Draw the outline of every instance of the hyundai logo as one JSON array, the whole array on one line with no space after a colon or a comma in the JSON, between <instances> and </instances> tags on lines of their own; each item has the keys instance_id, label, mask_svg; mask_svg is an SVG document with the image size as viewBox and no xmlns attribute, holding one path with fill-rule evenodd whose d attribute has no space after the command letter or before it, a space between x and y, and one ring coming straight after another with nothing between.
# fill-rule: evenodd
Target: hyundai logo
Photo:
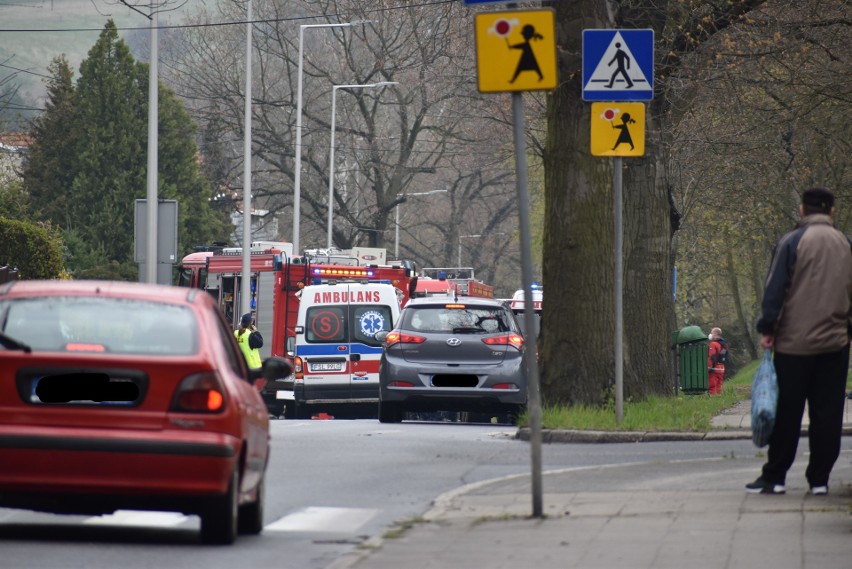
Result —
<instances>
[{"instance_id":1,"label":"hyundai logo","mask_svg":"<svg viewBox=\"0 0 852 569\"><path fill-rule=\"evenodd\" d=\"M457 338L451 338L445 341L449 346L453 347L458 346L461 344L461 340Z\"/></svg>"}]
</instances>

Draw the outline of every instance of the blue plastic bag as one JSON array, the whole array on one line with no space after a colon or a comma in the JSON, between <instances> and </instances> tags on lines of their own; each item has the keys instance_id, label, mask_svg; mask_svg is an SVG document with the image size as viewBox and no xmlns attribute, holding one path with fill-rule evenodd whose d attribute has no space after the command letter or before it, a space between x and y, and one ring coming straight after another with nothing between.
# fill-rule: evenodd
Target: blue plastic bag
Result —
<instances>
[{"instance_id":1,"label":"blue plastic bag","mask_svg":"<svg viewBox=\"0 0 852 569\"><path fill-rule=\"evenodd\" d=\"M765 350L763 359L753 379L751 403L751 421L753 441L758 448L762 448L768 444L775 422L778 397L778 387L777 378L770 350Z\"/></svg>"}]
</instances>

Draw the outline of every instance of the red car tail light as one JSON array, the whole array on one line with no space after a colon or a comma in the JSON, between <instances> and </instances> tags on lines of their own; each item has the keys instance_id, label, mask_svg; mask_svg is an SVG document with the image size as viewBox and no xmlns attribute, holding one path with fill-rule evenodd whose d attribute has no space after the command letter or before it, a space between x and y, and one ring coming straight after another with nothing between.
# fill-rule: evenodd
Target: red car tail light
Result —
<instances>
[{"instance_id":1,"label":"red car tail light","mask_svg":"<svg viewBox=\"0 0 852 569\"><path fill-rule=\"evenodd\" d=\"M396 380L398 381L392 381L388 383L388 387L400 387L407 388L414 387L414 384L410 382Z\"/></svg>"},{"instance_id":2,"label":"red car tail light","mask_svg":"<svg viewBox=\"0 0 852 569\"><path fill-rule=\"evenodd\" d=\"M508 334L506 335L496 336L485 338L481 341L488 345L508 345L514 347L520 351L523 347L524 343L523 337L517 334Z\"/></svg>"},{"instance_id":3,"label":"red car tail light","mask_svg":"<svg viewBox=\"0 0 852 569\"><path fill-rule=\"evenodd\" d=\"M294 379L299 380L303 380L304 378L303 362L301 357L295 357L294 360L293 367Z\"/></svg>"},{"instance_id":4,"label":"red car tail light","mask_svg":"<svg viewBox=\"0 0 852 569\"><path fill-rule=\"evenodd\" d=\"M225 407L225 400L224 389L218 375L213 372L204 372L185 377L181 382L176 391L169 411L176 412L203 413L214 413L221 412Z\"/></svg>"},{"instance_id":5,"label":"red car tail light","mask_svg":"<svg viewBox=\"0 0 852 569\"><path fill-rule=\"evenodd\" d=\"M498 383L500 384L495 384L490 388L494 389L517 390L518 386L516 384L512 383Z\"/></svg>"},{"instance_id":6,"label":"red car tail light","mask_svg":"<svg viewBox=\"0 0 852 569\"><path fill-rule=\"evenodd\" d=\"M406 333L397 331L392 331L387 334L385 341L387 348L398 343L402 343L419 344L425 342L426 338L424 337Z\"/></svg>"}]
</instances>

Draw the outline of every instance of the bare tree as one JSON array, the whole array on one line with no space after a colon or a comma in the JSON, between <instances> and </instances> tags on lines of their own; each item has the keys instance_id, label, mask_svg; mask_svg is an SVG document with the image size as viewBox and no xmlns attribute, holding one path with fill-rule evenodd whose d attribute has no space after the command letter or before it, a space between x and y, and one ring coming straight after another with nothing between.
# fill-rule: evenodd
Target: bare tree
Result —
<instances>
[{"instance_id":1,"label":"bare tree","mask_svg":"<svg viewBox=\"0 0 852 569\"><path fill-rule=\"evenodd\" d=\"M298 4L254 0L253 113L253 188L258 199L279 216L285 239L290 237L293 192L299 25L362 22L355 25L308 30L304 33L301 203L301 243L325 244L328 205L331 102L333 86L396 83L382 88L341 89L337 92L333 241L336 246L372 245L390 248L393 243L396 208L402 204L400 256L414 257L422 264L453 263L459 233L500 233L508 243L514 232L516 211L508 194L513 187L505 142L510 140L509 124L492 118L500 115L498 99L481 97L476 90L469 19L458 4L380 8L368 0L308 1ZM243 3L225 2L214 12L197 13L191 20L200 27L189 29L164 57L170 80L186 99L226 166L218 172L224 194L240 188L241 159L237 151L242 135L242 95L244 27L205 24L245 21ZM408 203L407 194L447 188L448 193ZM502 249L482 247L484 265L492 265ZM445 242L436 248L433 236Z\"/></svg>"}]
</instances>

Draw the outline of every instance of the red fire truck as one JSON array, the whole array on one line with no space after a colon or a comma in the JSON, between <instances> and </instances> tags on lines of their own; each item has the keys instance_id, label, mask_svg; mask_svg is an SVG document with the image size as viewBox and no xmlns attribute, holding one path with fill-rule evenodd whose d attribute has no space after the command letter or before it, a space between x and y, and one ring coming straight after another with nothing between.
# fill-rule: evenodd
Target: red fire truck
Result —
<instances>
[{"instance_id":1,"label":"red fire truck","mask_svg":"<svg viewBox=\"0 0 852 569\"><path fill-rule=\"evenodd\" d=\"M459 296L468 296L493 298L493 287L475 278L474 269L469 267L461 268L424 268L420 274L416 285L415 296L429 296L455 294Z\"/></svg>"},{"instance_id":2,"label":"red fire truck","mask_svg":"<svg viewBox=\"0 0 852 569\"><path fill-rule=\"evenodd\" d=\"M364 248L350 251L308 251L304 256L293 256L291 243L279 242L254 242L252 246L250 260L251 273L250 304L258 329L267 341L261 351L270 350L264 357L271 355L287 356L293 349L287 344L294 336L298 306L297 292L309 284L317 284L334 280L361 280L389 282L401 291L403 307L411 295L411 290L417 281L414 265L409 261L394 261L385 265L370 264L362 258L378 256L364 253ZM240 317L242 282L242 249L237 247L188 254L182 261L177 285L204 289L218 299L220 308L228 321L236 328Z\"/></svg>"},{"instance_id":3,"label":"red fire truck","mask_svg":"<svg viewBox=\"0 0 852 569\"><path fill-rule=\"evenodd\" d=\"M299 300L297 293L307 285L346 280L388 282L401 292L403 306L410 297L417 280L414 264L409 261L393 261L388 264L370 264L370 259L385 259L373 250L355 249L351 251L323 250L306 251L301 257L292 255L292 244L281 242L256 242L252 244L250 259L250 305L258 329L264 338L264 346L260 350L262 357L277 356L292 357L294 352ZM182 261L179 273L178 285L204 289L215 297L228 322L236 329L241 315L242 273L242 248L223 248L219 250L188 254ZM272 414L281 415L285 405L284 401L275 401L272 397L288 397L285 390L292 385L284 387L285 393L263 393Z\"/></svg>"}]
</instances>

